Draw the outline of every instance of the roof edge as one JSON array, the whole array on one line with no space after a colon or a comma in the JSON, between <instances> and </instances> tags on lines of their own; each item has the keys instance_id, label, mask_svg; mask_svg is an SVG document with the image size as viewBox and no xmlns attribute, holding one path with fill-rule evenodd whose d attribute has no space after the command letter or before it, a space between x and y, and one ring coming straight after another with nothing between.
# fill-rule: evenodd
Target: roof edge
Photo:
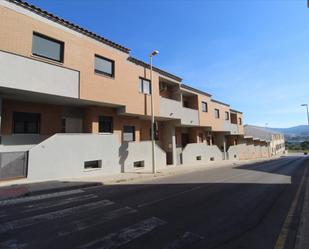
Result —
<instances>
[{"instance_id":1,"label":"roof edge","mask_svg":"<svg viewBox=\"0 0 309 249\"><path fill-rule=\"evenodd\" d=\"M199 93L205 95L209 97L213 96L212 95L208 93L198 89L185 84L181 84L181 87L186 89L189 90Z\"/></svg>"},{"instance_id":2,"label":"roof edge","mask_svg":"<svg viewBox=\"0 0 309 249\"><path fill-rule=\"evenodd\" d=\"M230 107L230 105L220 101L213 99L211 99L211 101L216 103L224 105L228 107Z\"/></svg>"},{"instance_id":3,"label":"roof edge","mask_svg":"<svg viewBox=\"0 0 309 249\"><path fill-rule=\"evenodd\" d=\"M156 67L153 67L153 70L163 75L180 82L182 81L182 78L179 77L175 75L163 70ZM141 66L145 67L149 69L150 67L151 66L147 63L131 56L126 60L129 60L131 62Z\"/></svg>"},{"instance_id":4,"label":"roof edge","mask_svg":"<svg viewBox=\"0 0 309 249\"><path fill-rule=\"evenodd\" d=\"M243 112L233 109L230 109L230 111L235 112L241 114L243 114Z\"/></svg>"},{"instance_id":5,"label":"roof edge","mask_svg":"<svg viewBox=\"0 0 309 249\"><path fill-rule=\"evenodd\" d=\"M5 0L8 2L12 3L28 10L34 13L43 17L59 24L75 31L87 36L104 44L119 50L123 52L128 53L130 52L130 49L123 46L105 38L99 35L81 27L69 21L63 19L51 13L33 5L21 0Z\"/></svg>"}]
</instances>

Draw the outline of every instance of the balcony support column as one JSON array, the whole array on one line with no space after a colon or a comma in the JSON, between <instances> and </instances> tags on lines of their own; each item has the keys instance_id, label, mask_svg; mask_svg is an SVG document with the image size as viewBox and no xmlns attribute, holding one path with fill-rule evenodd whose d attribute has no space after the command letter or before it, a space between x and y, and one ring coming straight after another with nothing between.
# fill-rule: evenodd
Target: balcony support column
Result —
<instances>
[{"instance_id":1,"label":"balcony support column","mask_svg":"<svg viewBox=\"0 0 309 249\"><path fill-rule=\"evenodd\" d=\"M176 136L175 127L171 127L172 148L172 153L173 165L175 166L177 164L176 145Z\"/></svg>"},{"instance_id":2,"label":"balcony support column","mask_svg":"<svg viewBox=\"0 0 309 249\"><path fill-rule=\"evenodd\" d=\"M223 142L223 146L224 156L224 160L227 160L227 152L226 143L226 139L224 136Z\"/></svg>"}]
</instances>

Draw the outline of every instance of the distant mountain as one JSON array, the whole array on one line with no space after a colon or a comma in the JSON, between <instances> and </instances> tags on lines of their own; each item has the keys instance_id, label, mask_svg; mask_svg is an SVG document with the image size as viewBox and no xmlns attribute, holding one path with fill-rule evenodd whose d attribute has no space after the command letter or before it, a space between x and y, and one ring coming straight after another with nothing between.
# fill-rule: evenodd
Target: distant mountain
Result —
<instances>
[{"instance_id":1,"label":"distant mountain","mask_svg":"<svg viewBox=\"0 0 309 249\"><path fill-rule=\"evenodd\" d=\"M285 139L287 142L296 143L300 143L304 141L309 141L309 126L307 125L301 125L297 126L288 128L268 128L270 129L284 134L285 138Z\"/></svg>"}]
</instances>

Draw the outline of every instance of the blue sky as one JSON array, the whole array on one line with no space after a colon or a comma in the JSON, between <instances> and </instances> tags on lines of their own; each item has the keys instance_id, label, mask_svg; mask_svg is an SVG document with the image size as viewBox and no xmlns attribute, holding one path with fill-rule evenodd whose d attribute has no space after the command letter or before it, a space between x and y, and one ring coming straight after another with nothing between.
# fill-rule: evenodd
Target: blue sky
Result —
<instances>
[{"instance_id":1,"label":"blue sky","mask_svg":"<svg viewBox=\"0 0 309 249\"><path fill-rule=\"evenodd\" d=\"M260 125L267 123L269 127L287 127L306 123L306 116L304 108L300 107L300 103L309 103L309 11L306 0L266 0L262 1L252 0L199 0L180 0L176 1L166 0L149 1L145 0L108 0L104 1L94 0L55 0L51 1L31 0L29 2L82 26L131 49L131 55L140 59L147 61L149 52L154 49L158 49L161 53L153 60L156 66L182 77L184 83L188 84L212 94L214 98L230 104L233 108L243 111L245 115L245 123Z\"/></svg>"}]
</instances>

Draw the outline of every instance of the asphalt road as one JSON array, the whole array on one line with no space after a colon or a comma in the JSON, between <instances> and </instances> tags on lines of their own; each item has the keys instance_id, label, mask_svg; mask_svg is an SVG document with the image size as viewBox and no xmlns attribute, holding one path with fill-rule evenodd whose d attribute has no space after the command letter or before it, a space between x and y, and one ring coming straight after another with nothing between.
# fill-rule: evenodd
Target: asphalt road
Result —
<instances>
[{"instance_id":1,"label":"asphalt road","mask_svg":"<svg viewBox=\"0 0 309 249\"><path fill-rule=\"evenodd\" d=\"M302 182L309 162L309 158L301 157L288 157L272 161L234 167L228 166L202 170L184 174L125 184L94 187L27 197L0 202L0 248L36 248L40 249L51 248L63 249L78 248L110 248L177 249L181 248L256 249L288 249L294 246L303 194Z\"/></svg>"}]
</instances>

